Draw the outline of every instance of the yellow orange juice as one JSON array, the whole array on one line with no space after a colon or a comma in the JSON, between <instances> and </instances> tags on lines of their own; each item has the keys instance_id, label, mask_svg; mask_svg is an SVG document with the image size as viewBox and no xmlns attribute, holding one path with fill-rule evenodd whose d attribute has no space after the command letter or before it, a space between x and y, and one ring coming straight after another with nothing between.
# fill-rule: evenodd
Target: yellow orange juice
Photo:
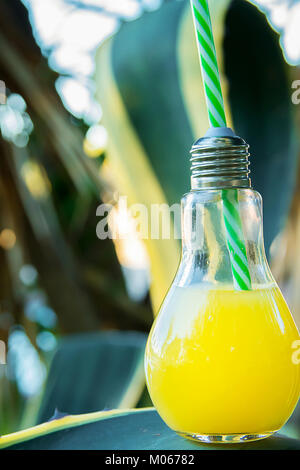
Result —
<instances>
[{"instance_id":1,"label":"yellow orange juice","mask_svg":"<svg viewBox=\"0 0 300 470\"><path fill-rule=\"evenodd\" d=\"M164 421L173 429L181 433L191 435L269 434L279 429L289 418L298 400L300 388L300 367L293 358L295 351L295 341L299 340L299 333L283 297L277 286L273 285L246 291L236 291L229 289L208 289L195 285L187 287L172 287L153 326L147 343L145 367L148 387L154 404Z\"/></svg>"}]
</instances>

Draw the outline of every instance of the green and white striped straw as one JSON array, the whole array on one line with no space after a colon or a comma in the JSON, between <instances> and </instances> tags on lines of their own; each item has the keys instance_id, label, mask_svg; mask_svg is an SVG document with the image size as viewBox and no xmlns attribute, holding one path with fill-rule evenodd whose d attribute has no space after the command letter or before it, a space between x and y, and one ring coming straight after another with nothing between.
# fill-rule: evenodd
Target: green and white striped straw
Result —
<instances>
[{"instance_id":1,"label":"green and white striped straw","mask_svg":"<svg viewBox=\"0 0 300 470\"><path fill-rule=\"evenodd\" d=\"M226 127L226 119L224 109L224 105L221 86L215 46L209 9L207 0L191 0L191 6L193 14L194 23L196 34L204 87L210 125L212 127Z\"/></svg>"},{"instance_id":2,"label":"green and white striped straw","mask_svg":"<svg viewBox=\"0 0 300 470\"><path fill-rule=\"evenodd\" d=\"M247 256L242 225L239 209L237 190L232 189L222 190L223 210L223 215L225 224L227 240L227 245L230 253L232 274L233 274L234 286L237 290L251 290L251 279L248 266Z\"/></svg>"},{"instance_id":3,"label":"green and white striped straw","mask_svg":"<svg viewBox=\"0 0 300 470\"><path fill-rule=\"evenodd\" d=\"M213 34L208 2L207 0L190 0L191 4L199 54L208 113L209 122L211 127L226 127L226 121L222 91ZM232 272L235 289L242 290L251 290L251 279L249 271L247 256L238 201L237 191L233 189L222 190L223 208L223 212L226 231L227 243L230 255Z\"/></svg>"}]
</instances>

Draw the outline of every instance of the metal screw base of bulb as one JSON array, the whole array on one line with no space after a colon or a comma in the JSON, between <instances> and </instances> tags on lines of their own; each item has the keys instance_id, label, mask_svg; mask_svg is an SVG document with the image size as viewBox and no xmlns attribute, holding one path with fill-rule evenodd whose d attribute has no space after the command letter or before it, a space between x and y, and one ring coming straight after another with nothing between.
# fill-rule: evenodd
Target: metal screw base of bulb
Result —
<instances>
[{"instance_id":1,"label":"metal screw base of bulb","mask_svg":"<svg viewBox=\"0 0 300 470\"><path fill-rule=\"evenodd\" d=\"M212 132L207 133L206 136L196 141L191 150L191 182L193 190L206 189L246 188L251 188L251 181L249 177L249 146L243 139L237 136L229 129L223 135L212 135Z\"/></svg>"},{"instance_id":2,"label":"metal screw base of bulb","mask_svg":"<svg viewBox=\"0 0 300 470\"><path fill-rule=\"evenodd\" d=\"M191 434L187 433L177 432L177 434L185 438L195 441L199 443L230 444L236 444L246 442L250 442L264 439L270 437L274 432L265 433L259 434L230 434L226 435L218 434L213 435L195 434Z\"/></svg>"}]
</instances>

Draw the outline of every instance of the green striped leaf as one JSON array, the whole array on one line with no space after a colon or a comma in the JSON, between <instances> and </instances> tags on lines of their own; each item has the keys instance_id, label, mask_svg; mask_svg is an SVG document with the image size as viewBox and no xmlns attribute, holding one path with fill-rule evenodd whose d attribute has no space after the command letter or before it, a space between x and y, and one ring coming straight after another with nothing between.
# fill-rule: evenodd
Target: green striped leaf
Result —
<instances>
[{"instance_id":1,"label":"green striped leaf","mask_svg":"<svg viewBox=\"0 0 300 470\"><path fill-rule=\"evenodd\" d=\"M49 419L53 416L56 409L67 414L79 414L92 412L103 409L135 407L144 389L145 382L144 375L144 351L146 340L146 335L136 332L99 332L83 334L71 335L62 340L52 361L38 416L37 422L41 423Z\"/></svg>"},{"instance_id":2,"label":"green striped leaf","mask_svg":"<svg viewBox=\"0 0 300 470\"><path fill-rule=\"evenodd\" d=\"M198 451L205 450L294 450L300 449L300 441L280 435L276 435L264 440L249 443L229 445L203 445L181 438L165 424L153 409L144 409L140 410L127 410L123 412L115 411L63 418L31 429L0 438L0 448L7 448L11 450L70 450L74 449L89 450L192 450Z\"/></svg>"}]
</instances>

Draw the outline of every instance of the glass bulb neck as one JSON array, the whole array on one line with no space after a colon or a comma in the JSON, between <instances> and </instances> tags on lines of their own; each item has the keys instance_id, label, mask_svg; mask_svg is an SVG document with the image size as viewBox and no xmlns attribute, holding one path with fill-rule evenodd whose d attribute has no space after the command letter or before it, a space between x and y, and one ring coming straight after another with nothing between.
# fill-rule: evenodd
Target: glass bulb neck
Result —
<instances>
[{"instance_id":1,"label":"glass bulb neck","mask_svg":"<svg viewBox=\"0 0 300 470\"><path fill-rule=\"evenodd\" d=\"M204 283L208 285L220 284L234 286L234 281L232 270L232 259L230 255L229 242L233 244L240 259L246 256L253 289L260 285L272 284L275 282L270 271L266 258L263 237L262 200L260 194L250 188L236 188L226 189L226 201L234 201L238 209L239 219L229 220L228 207L224 202L224 193L223 189L193 190L185 195L182 199L182 256L180 266L176 278L176 283L181 286L185 286L195 282ZM232 226L238 232L241 243L237 244L232 233Z\"/></svg>"},{"instance_id":2,"label":"glass bulb neck","mask_svg":"<svg viewBox=\"0 0 300 470\"><path fill-rule=\"evenodd\" d=\"M210 189L239 188L251 188L251 181L249 177L249 146L243 139L237 136L231 131L233 135L223 136L213 136L209 133L195 142L191 150L191 186L192 190Z\"/></svg>"}]
</instances>

